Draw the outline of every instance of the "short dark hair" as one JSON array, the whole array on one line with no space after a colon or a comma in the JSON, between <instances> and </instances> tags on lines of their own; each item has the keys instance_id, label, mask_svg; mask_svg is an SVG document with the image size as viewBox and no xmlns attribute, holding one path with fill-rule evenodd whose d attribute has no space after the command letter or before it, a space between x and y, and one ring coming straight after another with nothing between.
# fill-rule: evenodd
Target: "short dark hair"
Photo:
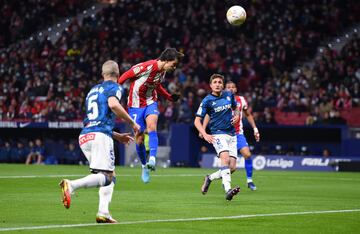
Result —
<instances>
[{"instance_id":1,"label":"short dark hair","mask_svg":"<svg viewBox=\"0 0 360 234\"><path fill-rule=\"evenodd\" d=\"M177 59L179 60L184 57L184 54L178 51L174 48L166 48L161 54L159 58L157 58L161 61L172 61Z\"/></svg>"},{"instance_id":2,"label":"short dark hair","mask_svg":"<svg viewBox=\"0 0 360 234\"><path fill-rule=\"evenodd\" d=\"M234 82L230 80L228 81L227 81L225 85L231 84L235 84L236 86L235 82Z\"/></svg>"},{"instance_id":3,"label":"short dark hair","mask_svg":"<svg viewBox=\"0 0 360 234\"><path fill-rule=\"evenodd\" d=\"M217 73L213 74L210 78L210 83L212 83L212 81L216 78L218 78L222 79L222 80L224 84L225 78L223 75L219 74L215 74Z\"/></svg>"}]
</instances>

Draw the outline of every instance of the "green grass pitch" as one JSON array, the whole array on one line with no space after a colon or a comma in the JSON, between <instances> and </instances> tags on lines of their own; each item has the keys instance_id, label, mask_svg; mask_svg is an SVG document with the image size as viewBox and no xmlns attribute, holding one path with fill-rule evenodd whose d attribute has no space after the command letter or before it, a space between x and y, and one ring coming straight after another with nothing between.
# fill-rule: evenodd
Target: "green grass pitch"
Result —
<instances>
[{"instance_id":1,"label":"green grass pitch","mask_svg":"<svg viewBox=\"0 0 360 234\"><path fill-rule=\"evenodd\" d=\"M86 233L236 233L360 233L360 173L267 171L255 171L253 176L259 191L251 192L246 186L245 172L240 170L233 174L232 185L240 184L241 192L230 202L226 202L220 180L213 182L207 195L201 195L200 188L205 175L215 170L188 168L158 169L153 175L149 184L142 184L140 177L140 168L117 167L117 182L110 207L112 214L120 223L100 225L94 223L98 204L98 189L80 189L73 198L71 208L66 210L60 201L60 190L58 184L61 178L75 179L88 174L87 166L34 166L0 164L0 233L67 233L71 234Z\"/></svg>"}]
</instances>

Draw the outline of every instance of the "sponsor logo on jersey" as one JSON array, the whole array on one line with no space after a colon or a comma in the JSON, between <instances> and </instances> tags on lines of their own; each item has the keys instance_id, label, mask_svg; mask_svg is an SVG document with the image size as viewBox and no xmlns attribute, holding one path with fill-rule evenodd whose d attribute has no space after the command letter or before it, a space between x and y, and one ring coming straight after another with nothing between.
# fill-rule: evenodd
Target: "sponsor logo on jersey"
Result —
<instances>
[{"instance_id":1,"label":"sponsor logo on jersey","mask_svg":"<svg viewBox=\"0 0 360 234\"><path fill-rule=\"evenodd\" d=\"M102 121L91 121L84 127L91 127L99 125L101 122Z\"/></svg>"},{"instance_id":2,"label":"sponsor logo on jersey","mask_svg":"<svg viewBox=\"0 0 360 234\"><path fill-rule=\"evenodd\" d=\"M85 135L80 137L79 140L79 145L81 145L87 142L95 139L95 133L87 133L89 134L85 134Z\"/></svg>"},{"instance_id":3,"label":"sponsor logo on jersey","mask_svg":"<svg viewBox=\"0 0 360 234\"><path fill-rule=\"evenodd\" d=\"M231 104L227 104L222 106L216 107L215 106L214 111L217 112L218 112L231 108Z\"/></svg>"}]
</instances>

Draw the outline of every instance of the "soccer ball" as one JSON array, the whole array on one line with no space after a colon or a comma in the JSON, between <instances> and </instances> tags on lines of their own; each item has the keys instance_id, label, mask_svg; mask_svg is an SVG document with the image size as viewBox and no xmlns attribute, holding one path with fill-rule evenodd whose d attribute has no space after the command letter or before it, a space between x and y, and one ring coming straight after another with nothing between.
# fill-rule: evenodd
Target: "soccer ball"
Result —
<instances>
[{"instance_id":1,"label":"soccer ball","mask_svg":"<svg viewBox=\"0 0 360 234\"><path fill-rule=\"evenodd\" d=\"M229 8L226 14L227 20L231 25L238 26L242 25L245 22L246 18L246 12L244 8L238 5L236 5Z\"/></svg>"}]
</instances>

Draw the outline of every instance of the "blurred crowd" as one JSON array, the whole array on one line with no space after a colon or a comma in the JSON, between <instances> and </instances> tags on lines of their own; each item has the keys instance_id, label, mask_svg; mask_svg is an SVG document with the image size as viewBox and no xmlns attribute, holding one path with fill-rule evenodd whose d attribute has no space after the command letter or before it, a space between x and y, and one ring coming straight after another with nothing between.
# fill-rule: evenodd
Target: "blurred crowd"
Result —
<instances>
[{"instance_id":1,"label":"blurred crowd","mask_svg":"<svg viewBox=\"0 0 360 234\"><path fill-rule=\"evenodd\" d=\"M176 1L166 0L143 1L137 0L125 0L109 7L92 17L86 17L82 23L75 19L54 45L49 41L28 40L12 44L1 51L0 58L0 116L2 120L24 119L36 121L58 120L62 121L81 120L84 114L84 98L90 87L99 82L101 74L101 64L109 58L118 61L122 73L138 62L156 58L165 47L175 47L187 55L173 74L168 74L165 86L171 93L179 92L183 95L180 103L159 102L161 128L166 128L170 122L191 122L202 98L209 92L208 79L212 73L221 73L237 84L239 92L247 98L258 123L276 124L274 117L274 110L309 113L308 124L326 123L325 118L337 115L339 110L352 108L359 105L360 59L359 36L351 35L353 39L338 53L330 49L325 49L315 62L314 66L309 66L293 73L295 66L314 57L318 46L327 39L337 35L347 28L360 20L360 2L354 0L294 1L269 0L243 1L239 4L245 7L248 17L246 23L240 27L230 26L225 19L226 10L233 3L213 0Z\"/></svg>"},{"instance_id":2,"label":"blurred crowd","mask_svg":"<svg viewBox=\"0 0 360 234\"><path fill-rule=\"evenodd\" d=\"M39 138L33 139L21 138L16 139L8 139L4 140L0 139L0 163L14 163L37 164L39 165L44 164L75 164L82 165L88 162L85 157L82 153L75 139L66 142L57 140L55 144L53 139L48 139L44 142Z\"/></svg>"},{"instance_id":3,"label":"blurred crowd","mask_svg":"<svg viewBox=\"0 0 360 234\"><path fill-rule=\"evenodd\" d=\"M2 48L21 39L25 38L39 30L43 29L59 20L59 18L73 16L85 8L88 7L95 2L94 0L90 1L72 0L28 0L24 1L18 0L0 0L0 29L2 33L0 35L0 48Z\"/></svg>"}]
</instances>

